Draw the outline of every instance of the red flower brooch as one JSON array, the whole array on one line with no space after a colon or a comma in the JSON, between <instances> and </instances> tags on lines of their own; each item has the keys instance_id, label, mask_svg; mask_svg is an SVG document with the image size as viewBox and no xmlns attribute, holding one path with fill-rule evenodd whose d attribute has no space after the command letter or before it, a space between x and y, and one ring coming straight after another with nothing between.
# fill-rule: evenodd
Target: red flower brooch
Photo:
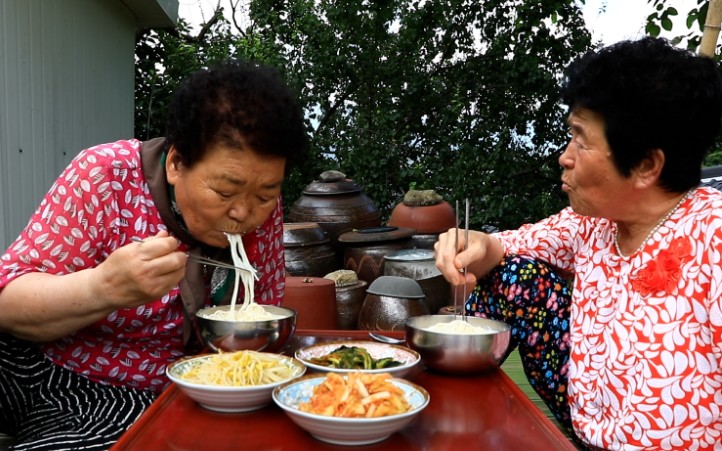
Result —
<instances>
[{"instance_id":1,"label":"red flower brooch","mask_svg":"<svg viewBox=\"0 0 722 451\"><path fill-rule=\"evenodd\" d=\"M692 247L688 239L683 237L679 237L671 242L669 248L661 251L655 260L651 260L645 267L638 272L631 282L634 289L643 295L651 295L661 291L668 293L673 292L677 285L681 274L681 265L683 258L691 255Z\"/></svg>"}]
</instances>

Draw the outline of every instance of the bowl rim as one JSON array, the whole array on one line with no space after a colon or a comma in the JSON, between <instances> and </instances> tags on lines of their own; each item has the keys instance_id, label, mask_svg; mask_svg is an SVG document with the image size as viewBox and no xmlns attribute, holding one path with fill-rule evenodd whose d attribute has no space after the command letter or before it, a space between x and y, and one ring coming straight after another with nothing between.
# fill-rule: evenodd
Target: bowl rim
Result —
<instances>
[{"instance_id":1,"label":"bowl rim","mask_svg":"<svg viewBox=\"0 0 722 451\"><path fill-rule=\"evenodd\" d=\"M511 332L511 326L502 321L489 318L476 317L467 315L467 319L474 321L490 322L498 326L500 330L493 330L488 333L468 334L470 333L454 333L430 330L427 328L413 324L428 318L432 318L445 319L445 321L439 321L433 325L440 323L447 323L453 321L459 315L428 314L430 315L421 315L408 318L404 323L406 332L413 331L442 336L478 337L497 335L503 333Z\"/></svg>"},{"instance_id":2,"label":"bowl rim","mask_svg":"<svg viewBox=\"0 0 722 451\"><path fill-rule=\"evenodd\" d=\"M356 372L360 372L366 374L373 374L388 373L392 374L411 369L421 362L421 355L415 350L405 346L377 342L369 340L340 340L313 344L297 349L294 354L294 357L303 363L307 367L318 371L331 372L345 374ZM316 364L308 361L308 359L300 355L301 354L315 348L340 346L342 345L351 345L360 347L371 346L378 348L388 348L400 351L411 356L414 360L405 363L402 365L389 368L373 369L358 369L336 368Z\"/></svg>"},{"instance_id":3,"label":"bowl rim","mask_svg":"<svg viewBox=\"0 0 722 451\"><path fill-rule=\"evenodd\" d=\"M304 376L307 370L306 365L301 361L293 357L267 352L248 350L241 350L232 352L249 352L258 353L273 357L285 362L291 366L297 369L298 374L291 375L291 378L266 384L256 385L236 386L201 384L186 381L173 374L173 370L178 366L184 363L205 360L213 356L218 355L218 353L208 353L197 355L184 357L173 362L166 367L166 376L173 382L182 387L199 390L218 392L248 392L256 390L269 389L294 380Z\"/></svg>"},{"instance_id":4,"label":"bowl rim","mask_svg":"<svg viewBox=\"0 0 722 451\"><path fill-rule=\"evenodd\" d=\"M229 310L231 305L227 305L209 306L200 309L196 311L195 316L200 319L205 320L218 322L239 323L246 323L250 324L257 323L263 323L286 320L297 316L297 312L295 310L285 306L277 305L259 304L266 310L268 308L282 310L289 314L280 318L266 319L262 319L254 321L244 320L243 321L215 318L211 318L203 314L206 312L213 312L219 310ZM239 307L238 303L235 307Z\"/></svg>"},{"instance_id":5,"label":"bowl rim","mask_svg":"<svg viewBox=\"0 0 722 451\"><path fill-rule=\"evenodd\" d=\"M311 374L302 376L278 386L273 389L272 394L273 401L286 412L313 420L318 420L328 423L346 424L350 423L357 424L376 424L390 422L394 420L398 420L417 415L429 405L430 401L430 395L427 390L419 385L402 378L391 377L390 381L397 385L405 385L420 394L424 401L419 405L405 412L397 414L370 418L346 417L339 417L316 414L302 411L296 407L287 404L281 401L280 397L282 391L293 385L303 383L311 383L319 381L312 386L314 387L327 377L327 374Z\"/></svg>"}]
</instances>

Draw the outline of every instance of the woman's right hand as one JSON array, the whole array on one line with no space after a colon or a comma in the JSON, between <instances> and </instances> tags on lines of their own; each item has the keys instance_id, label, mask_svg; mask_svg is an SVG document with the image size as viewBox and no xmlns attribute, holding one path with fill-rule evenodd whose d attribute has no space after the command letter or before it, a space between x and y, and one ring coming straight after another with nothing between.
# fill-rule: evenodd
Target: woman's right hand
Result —
<instances>
[{"instance_id":1,"label":"woman's right hand","mask_svg":"<svg viewBox=\"0 0 722 451\"><path fill-rule=\"evenodd\" d=\"M496 238L483 232L473 231L468 231L468 244L465 230L449 229L449 231L441 234L434 246L436 257L436 265L449 283L455 286L465 284L474 286L478 278L485 275L500 262L503 255L503 249L501 244Z\"/></svg>"},{"instance_id":2,"label":"woman's right hand","mask_svg":"<svg viewBox=\"0 0 722 451\"><path fill-rule=\"evenodd\" d=\"M176 238L170 237L166 231L161 231L157 235L145 239L141 242L133 242L114 251L98 266L92 270L95 274L89 279L94 282L96 295L107 302L115 308L131 308L161 297L169 292L184 277L187 258L185 253L178 250L180 243Z\"/></svg>"}]
</instances>

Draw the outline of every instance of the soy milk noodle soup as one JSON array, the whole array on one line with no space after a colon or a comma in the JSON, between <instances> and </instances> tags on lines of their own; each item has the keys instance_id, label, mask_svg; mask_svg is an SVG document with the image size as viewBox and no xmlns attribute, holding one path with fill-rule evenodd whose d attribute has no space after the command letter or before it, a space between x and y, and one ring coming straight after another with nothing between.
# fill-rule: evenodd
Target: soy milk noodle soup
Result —
<instances>
[{"instance_id":1,"label":"soy milk noodle soup","mask_svg":"<svg viewBox=\"0 0 722 451\"><path fill-rule=\"evenodd\" d=\"M230 244L231 257L235 266L245 269L246 271L235 270L235 284L231 299L231 303L229 309L217 309L212 313L202 316L206 318L229 321L257 322L284 318L284 316L275 314L269 312L262 306L254 302L254 286L255 282L258 278L256 269L251 265L244 248L241 235L237 235L226 234ZM244 300L242 305L236 310L236 301L239 289L239 285L242 281L244 288Z\"/></svg>"},{"instance_id":2,"label":"soy milk noodle soup","mask_svg":"<svg viewBox=\"0 0 722 451\"><path fill-rule=\"evenodd\" d=\"M462 320L455 320L445 323L437 323L432 326L424 328L424 330L441 333L465 335L482 335L495 333L495 331L491 329L474 325Z\"/></svg>"}]
</instances>

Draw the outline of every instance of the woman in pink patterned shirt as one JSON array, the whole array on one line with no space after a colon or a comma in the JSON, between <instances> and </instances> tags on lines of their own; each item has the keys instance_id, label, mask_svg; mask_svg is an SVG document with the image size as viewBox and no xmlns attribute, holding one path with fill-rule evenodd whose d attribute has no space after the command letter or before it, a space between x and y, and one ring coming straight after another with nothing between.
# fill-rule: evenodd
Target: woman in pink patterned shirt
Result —
<instances>
[{"instance_id":1,"label":"woman in pink patterned shirt","mask_svg":"<svg viewBox=\"0 0 722 451\"><path fill-rule=\"evenodd\" d=\"M438 266L452 284L476 284L466 306L468 313L494 317L511 323L529 379L559 420L585 448L620 450L722 450L722 192L699 185L702 161L718 136L722 122L722 82L716 61L673 47L663 39L645 38L638 41L625 41L587 54L568 67L562 88L562 99L569 107L570 142L559 158L563 191L569 195L570 207L542 221L495 234L470 233L467 251L462 233L456 246L454 230L441 236L436 245Z\"/></svg>"},{"instance_id":2,"label":"woman in pink patterned shirt","mask_svg":"<svg viewBox=\"0 0 722 451\"><path fill-rule=\"evenodd\" d=\"M303 154L307 145L302 109L274 68L232 60L193 74L176 92L169 110L167 136L148 141L124 140L92 147L79 153L52 186L26 228L1 258L0 281L0 431L15 436L14 449L107 449L168 384L164 368L183 355L200 350L195 312L206 305L229 303L234 280L225 269L208 270L188 260L189 253L230 261L226 233L241 234L250 260L259 272L255 302L279 305L284 295L281 186L288 170Z\"/></svg>"}]
</instances>

